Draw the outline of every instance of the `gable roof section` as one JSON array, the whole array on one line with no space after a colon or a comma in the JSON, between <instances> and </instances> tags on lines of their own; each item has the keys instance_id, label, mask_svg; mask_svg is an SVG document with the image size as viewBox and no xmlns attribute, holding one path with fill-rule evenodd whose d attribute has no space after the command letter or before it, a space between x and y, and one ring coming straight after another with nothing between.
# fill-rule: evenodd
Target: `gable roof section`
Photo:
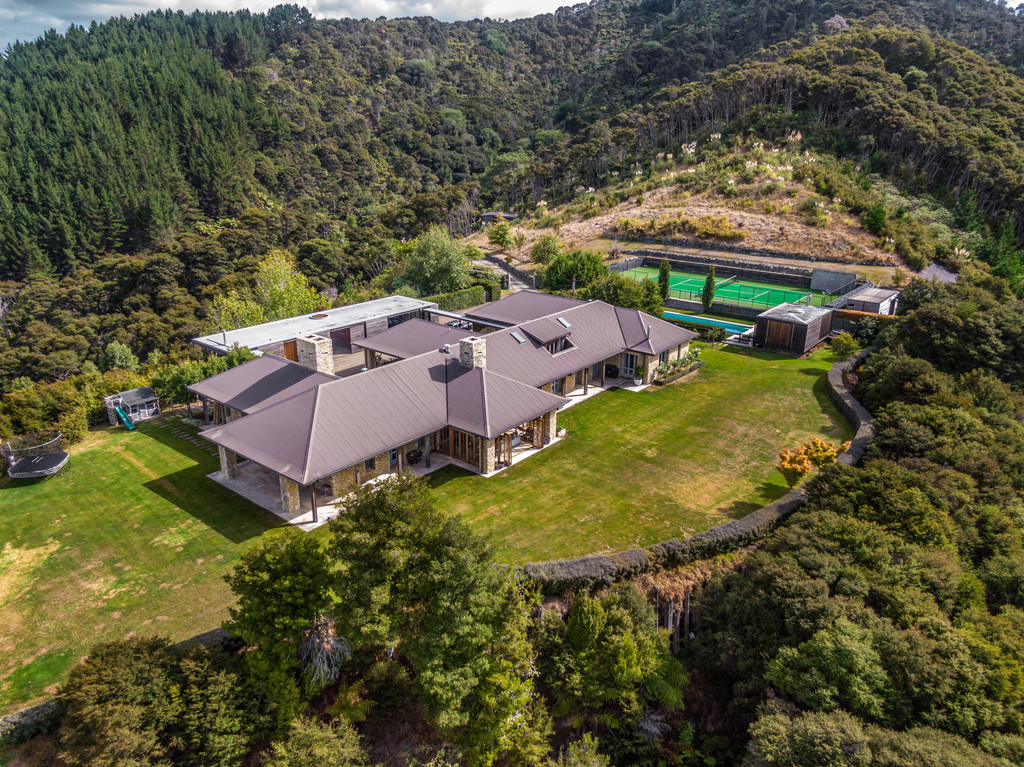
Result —
<instances>
[{"instance_id":1,"label":"gable roof section","mask_svg":"<svg viewBox=\"0 0 1024 767\"><path fill-rule=\"evenodd\" d=\"M698 335L694 332L638 310L614 307L616 317L622 334L625 350L652 355L659 354L679 345L687 344Z\"/></svg>"},{"instance_id":2,"label":"gable roof section","mask_svg":"<svg viewBox=\"0 0 1024 767\"><path fill-rule=\"evenodd\" d=\"M419 319L410 319L374 336L353 342L353 344L372 351L403 359L439 349L444 343L456 346L461 339L473 336L473 332Z\"/></svg>"},{"instance_id":3,"label":"gable roof section","mask_svg":"<svg viewBox=\"0 0 1024 767\"><path fill-rule=\"evenodd\" d=\"M194 384L189 385L187 389L198 395L207 397L248 414L254 413L264 408L325 383L337 381L336 377L308 369L294 362L269 355L264 355Z\"/></svg>"},{"instance_id":4,"label":"gable roof section","mask_svg":"<svg viewBox=\"0 0 1024 767\"><path fill-rule=\"evenodd\" d=\"M542 293L531 290L525 290L508 295L496 301L466 312L466 316L509 325L519 325L543 317L563 312L578 306L585 305L587 302L576 299Z\"/></svg>"},{"instance_id":5,"label":"gable roof section","mask_svg":"<svg viewBox=\"0 0 1024 767\"><path fill-rule=\"evenodd\" d=\"M130 406L139 405L149 401L155 400L158 398L150 386L144 386L122 392L119 395L122 399L123 404Z\"/></svg>"},{"instance_id":6,"label":"gable roof section","mask_svg":"<svg viewBox=\"0 0 1024 767\"><path fill-rule=\"evenodd\" d=\"M553 317L545 317L522 324L517 327L541 344L546 344L557 339L567 336L571 333L571 327L567 328Z\"/></svg>"},{"instance_id":7,"label":"gable roof section","mask_svg":"<svg viewBox=\"0 0 1024 767\"><path fill-rule=\"evenodd\" d=\"M514 427L534 419L565 404L567 399L521 383L485 369L466 369L454 361L450 365L450 379L447 387L448 407L448 424L458 429L490 439Z\"/></svg>"},{"instance_id":8,"label":"gable roof section","mask_svg":"<svg viewBox=\"0 0 1024 767\"><path fill-rule=\"evenodd\" d=\"M447 424L445 369L447 357L435 353L397 362L351 378L336 379L225 425L206 430L202 435L220 445L304 485L425 435Z\"/></svg>"}]
</instances>

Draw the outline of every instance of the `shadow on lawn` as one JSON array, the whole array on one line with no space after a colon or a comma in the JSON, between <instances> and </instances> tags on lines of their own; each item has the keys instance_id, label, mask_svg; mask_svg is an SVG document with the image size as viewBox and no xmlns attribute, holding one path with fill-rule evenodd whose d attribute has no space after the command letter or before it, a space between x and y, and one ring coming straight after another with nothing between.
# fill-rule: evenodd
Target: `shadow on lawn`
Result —
<instances>
[{"instance_id":1,"label":"shadow on lawn","mask_svg":"<svg viewBox=\"0 0 1024 767\"><path fill-rule=\"evenodd\" d=\"M233 543L238 544L259 536L268 530L283 526L284 522L269 512L209 480L200 464L143 483L144 487L192 516Z\"/></svg>"},{"instance_id":2,"label":"shadow on lawn","mask_svg":"<svg viewBox=\"0 0 1024 767\"><path fill-rule=\"evenodd\" d=\"M733 519L739 519L755 511L780 499L788 493L789 489L764 480L755 487L756 492L766 499L763 503L737 500L730 504L717 508L714 512L724 514Z\"/></svg>"},{"instance_id":3,"label":"shadow on lawn","mask_svg":"<svg viewBox=\"0 0 1024 767\"><path fill-rule=\"evenodd\" d=\"M147 489L164 498L229 540L237 544L258 536L270 529L283 526L284 522L266 510L235 494L205 476L219 468L218 459L155 424L148 424L136 437L152 439L196 461L193 465L173 473L164 475L143 484Z\"/></svg>"}]
</instances>

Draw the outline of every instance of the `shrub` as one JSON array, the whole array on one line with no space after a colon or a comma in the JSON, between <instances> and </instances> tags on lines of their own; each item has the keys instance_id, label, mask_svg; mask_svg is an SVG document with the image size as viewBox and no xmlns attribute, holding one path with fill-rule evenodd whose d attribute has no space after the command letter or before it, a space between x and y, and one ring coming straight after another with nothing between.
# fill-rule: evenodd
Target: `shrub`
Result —
<instances>
[{"instance_id":1,"label":"shrub","mask_svg":"<svg viewBox=\"0 0 1024 767\"><path fill-rule=\"evenodd\" d=\"M87 434L89 424L86 410L84 406L77 406L63 414L55 426L63 433L63 446L73 445L83 440Z\"/></svg>"},{"instance_id":2,"label":"shrub","mask_svg":"<svg viewBox=\"0 0 1024 767\"><path fill-rule=\"evenodd\" d=\"M305 717L292 723L287 741L273 744L265 767L321 767L326 764L335 767L362 767L370 764L360 744L358 735L351 725L343 720L328 725Z\"/></svg>"},{"instance_id":3,"label":"shrub","mask_svg":"<svg viewBox=\"0 0 1024 767\"><path fill-rule=\"evenodd\" d=\"M483 286L475 286L454 292L424 297L423 300L436 302L439 309L446 311L456 311L486 303L486 293Z\"/></svg>"},{"instance_id":4,"label":"shrub","mask_svg":"<svg viewBox=\"0 0 1024 767\"><path fill-rule=\"evenodd\" d=\"M875 235L880 235L885 225L887 217L884 205L880 203L875 203L862 215L861 219L864 226L868 231Z\"/></svg>"},{"instance_id":5,"label":"shrub","mask_svg":"<svg viewBox=\"0 0 1024 767\"><path fill-rule=\"evenodd\" d=\"M860 345L856 339L850 334L844 331L835 336L830 339L829 343L834 353L841 359L845 359L857 353L860 349Z\"/></svg>"}]
</instances>

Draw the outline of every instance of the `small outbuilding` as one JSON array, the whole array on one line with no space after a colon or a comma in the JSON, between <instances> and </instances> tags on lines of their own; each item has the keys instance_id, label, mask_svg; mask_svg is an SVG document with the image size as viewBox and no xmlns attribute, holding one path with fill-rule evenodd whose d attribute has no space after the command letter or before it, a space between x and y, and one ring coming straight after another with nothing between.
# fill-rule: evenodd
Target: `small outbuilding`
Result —
<instances>
[{"instance_id":1,"label":"small outbuilding","mask_svg":"<svg viewBox=\"0 0 1024 767\"><path fill-rule=\"evenodd\" d=\"M152 419L160 415L159 401L151 387L145 386L108 396L104 400L110 425L117 425L119 417L119 409L130 423Z\"/></svg>"},{"instance_id":2,"label":"small outbuilding","mask_svg":"<svg viewBox=\"0 0 1024 767\"><path fill-rule=\"evenodd\" d=\"M804 354L829 337L831 331L833 310L827 307L809 306L804 304L784 303L767 310L756 317L753 346L796 355Z\"/></svg>"},{"instance_id":3,"label":"small outbuilding","mask_svg":"<svg viewBox=\"0 0 1024 767\"><path fill-rule=\"evenodd\" d=\"M507 213L500 211L489 211L481 214L481 220L484 225L488 226L494 223L496 219L501 218L509 222L515 221L518 217L517 214L511 213Z\"/></svg>"},{"instance_id":4,"label":"small outbuilding","mask_svg":"<svg viewBox=\"0 0 1024 767\"><path fill-rule=\"evenodd\" d=\"M876 287L867 287L849 295L843 308L851 310L886 315L895 314L900 291Z\"/></svg>"}]
</instances>

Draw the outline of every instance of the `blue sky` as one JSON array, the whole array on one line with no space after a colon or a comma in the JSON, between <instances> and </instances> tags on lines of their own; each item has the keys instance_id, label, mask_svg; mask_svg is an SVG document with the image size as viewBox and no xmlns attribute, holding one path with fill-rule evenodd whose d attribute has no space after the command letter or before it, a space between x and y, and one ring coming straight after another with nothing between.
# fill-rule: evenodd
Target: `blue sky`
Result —
<instances>
[{"instance_id":1,"label":"blue sky","mask_svg":"<svg viewBox=\"0 0 1024 767\"><path fill-rule=\"evenodd\" d=\"M165 0L161 2L148 2L144 0L110 0L103 2L88 0L0 0L0 52L15 40L28 41L33 40L51 28L63 33L71 23L87 26L94 20L101 22L115 16L129 16L151 10L169 8L176 10L237 10L245 7L253 11L264 11L280 3L284 0ZM353 17L358 18L429 16L444 20L461 20L486 17L511 19L553 11L559 6L571 4L571 0L450 0L297 0L319 18Z\"/></svg>"}]
</instances>

